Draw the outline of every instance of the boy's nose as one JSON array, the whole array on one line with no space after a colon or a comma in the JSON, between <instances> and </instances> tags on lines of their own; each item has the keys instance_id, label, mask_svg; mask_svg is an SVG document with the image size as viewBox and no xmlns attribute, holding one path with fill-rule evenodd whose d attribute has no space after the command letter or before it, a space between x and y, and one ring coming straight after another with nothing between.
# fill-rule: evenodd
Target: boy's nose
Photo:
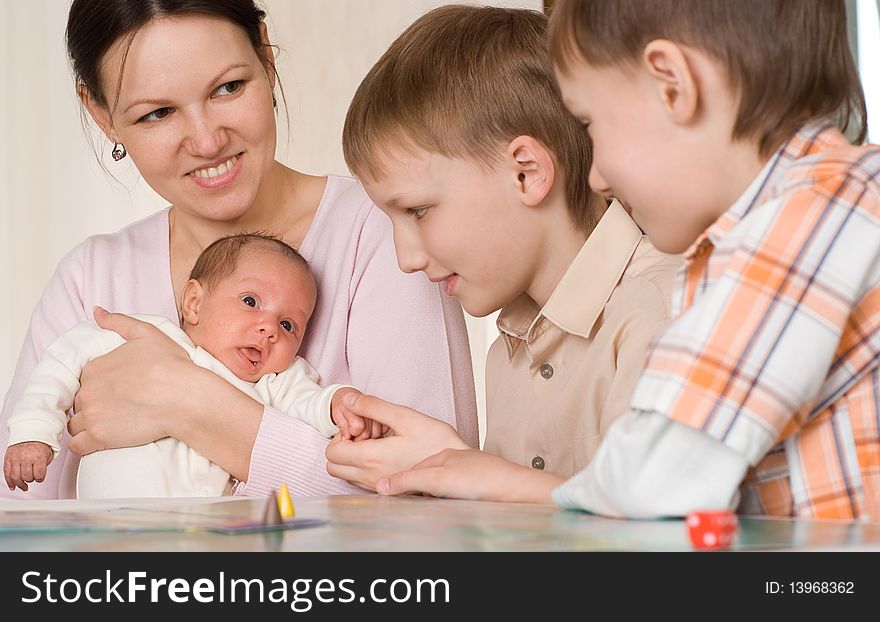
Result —
<instances>
[{"instance_id":1,"label":"boy's nose","mask_svg":"<svg viewBox=\"0 0 880 622\"><path fill-rule=\"evenodd\" d=\"M407 235L401 234L395 231L394 238L396 253L399 266L402 271L406 273L411 273L420 271L424 271L427 266L427 256L418 245L414 244L409 240Z\"/></svg>"},{"instance_id":2,"label":"boy's nose","mask_svg":"<svg viewBox=\"0 0 880 622\"><path fill-rule=\"evenodd\" d=\"M588 180L589 185L594 192L610 199L613 195L613 191L608 183L602 175L598 167L594 163L590 169Z\"/></svg>"}]
</instances>

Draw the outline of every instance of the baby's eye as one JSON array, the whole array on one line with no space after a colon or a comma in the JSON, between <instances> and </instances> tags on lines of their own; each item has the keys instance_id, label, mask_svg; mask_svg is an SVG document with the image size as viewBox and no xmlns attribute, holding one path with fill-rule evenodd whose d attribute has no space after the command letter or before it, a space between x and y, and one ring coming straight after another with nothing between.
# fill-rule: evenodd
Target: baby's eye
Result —
<instances>
[{"instance_id":1,"label":"baby's eye","mask_svg":"<svg viewBox=\"0 0 880 622\"><path fill-rule=\"evenodd\" d=\"M290 333L294 333L294 326L291 321L285 320L280 322L280 324L284 330Z\"/></svg>"},{"instance_id":2,"label":"baby's eye","mask_svg":"<svg viewBox=\"0 0 880 622\"><path fill-rule=\"evenodd\" d=\"M256 299L252 296L248 295L242 297L242 301L247 305L251 307L256 307L257 303Z\"/></svg>"},{"instance_id":3,"label":"baby's eye","mask_svg":"<svg viewBox=\"0 0 880 622\"><path fill-rule=\"evenodd\" d=\"M419 220L423 218L426 214L429 208L412 208L407 211L416 219Z\"/></svg>"}]
</instances>

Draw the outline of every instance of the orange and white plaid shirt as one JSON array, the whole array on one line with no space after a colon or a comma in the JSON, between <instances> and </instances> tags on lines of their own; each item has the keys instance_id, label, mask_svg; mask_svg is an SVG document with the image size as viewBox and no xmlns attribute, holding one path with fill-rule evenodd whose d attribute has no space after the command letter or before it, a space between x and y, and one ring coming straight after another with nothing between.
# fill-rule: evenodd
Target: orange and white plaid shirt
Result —
<instances>
[{"instance_id":1,"label":"orange and white plaid shirt","mask_svg":"<svg viewBox=\"0 0 880 622\"><path fill-rule=\"evenodd\" d=\"M744 456L752 466L741 488L740 511L811 518L880 520L880 216L880 147L853 147L833 125L813 123L803 127L776 154L744 197L718 219L687 251L673 300L675 320L655 338L631 401L633 410L662 414L701 431Z\"/></svg>"}]
</instances>

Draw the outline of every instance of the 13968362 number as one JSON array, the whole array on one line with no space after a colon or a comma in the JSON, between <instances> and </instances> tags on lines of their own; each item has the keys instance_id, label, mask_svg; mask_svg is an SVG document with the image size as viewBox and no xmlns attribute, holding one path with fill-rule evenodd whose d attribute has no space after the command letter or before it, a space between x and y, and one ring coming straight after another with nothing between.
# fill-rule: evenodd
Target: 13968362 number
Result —
<instances>
[{"instance_id":1,"label":"13968362 number","mask_svg":"<svg viewBox=\"0 0 880 622\"><path fill-rule=\"evenodd\" d=\"M790 593L795 594L854 594L854 582L850 581L793 581L789 583Z\"/></svg>"}]
</instances>

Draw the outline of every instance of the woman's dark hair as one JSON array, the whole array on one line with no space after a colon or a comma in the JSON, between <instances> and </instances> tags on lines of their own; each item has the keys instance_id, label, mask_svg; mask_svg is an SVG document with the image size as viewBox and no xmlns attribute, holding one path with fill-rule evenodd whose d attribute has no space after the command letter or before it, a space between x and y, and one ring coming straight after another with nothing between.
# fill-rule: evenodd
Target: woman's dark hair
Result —
<instances>
[{"instance_id":1,"label":"woman's dark hair","mask_svg":"<svg viewBox=\"0 0 880 622\"><path fill-rule=\"evenodd\" d=\"M224 18L240 26L248 36L255 50L259 52L264 47L259 26L267 14L252 0L74 0L70 8L66 32L66 44L77 84L86 88L97 103L106 107L109 103L102 87L100 72L101 61L111 46L122 37L128 36L130 42L138 30L156 18L191 15L203 15Z\"/></svg>"}]
</instances>

